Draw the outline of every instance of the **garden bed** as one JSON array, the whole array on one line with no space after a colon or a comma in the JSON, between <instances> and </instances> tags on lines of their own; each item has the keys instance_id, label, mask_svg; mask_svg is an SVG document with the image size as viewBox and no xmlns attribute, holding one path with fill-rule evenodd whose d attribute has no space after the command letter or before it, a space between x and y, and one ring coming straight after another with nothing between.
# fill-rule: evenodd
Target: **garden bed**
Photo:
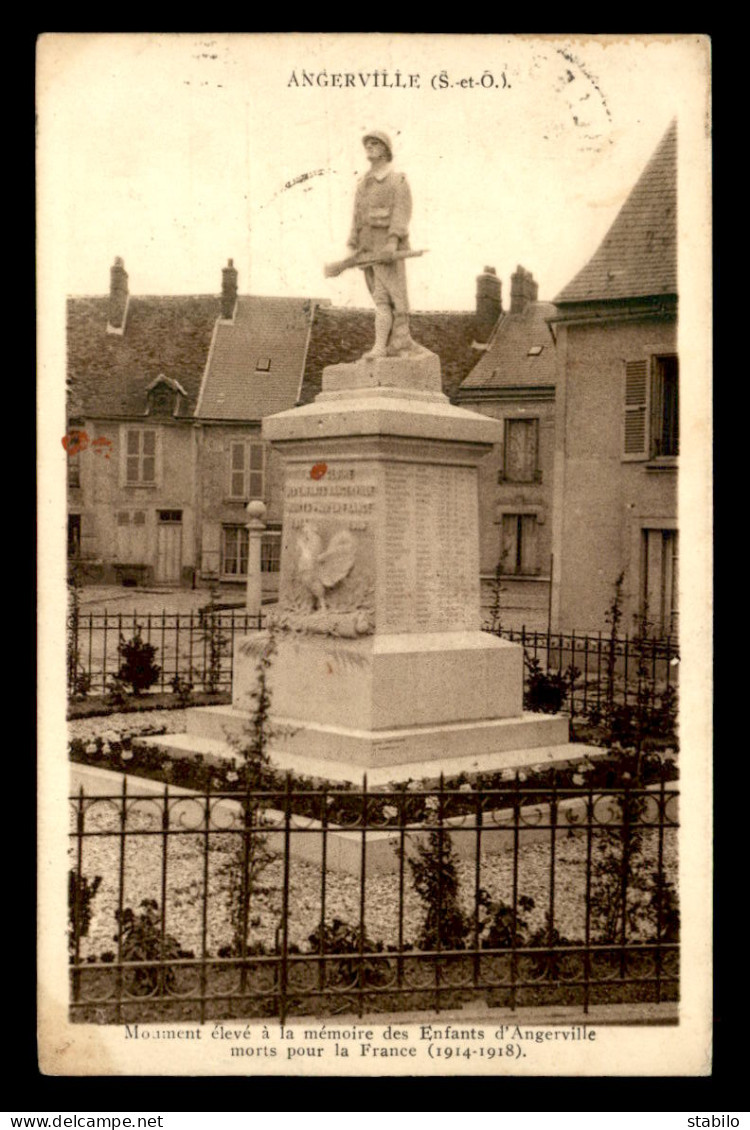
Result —
<instances>
[{"instance_id":1,"label":"garden bed","mask_svg":"<svg viewBox=\"0 0 750 1130\"><path fill-rule=\"evenodd\" d=\"M89 968L70 975L80 996L71 1018L76 1022L105 1024L202 1022L214 1019L259 1019L279 1016L283 1010L286 1016L317 1016L434 1011L461 1008L474 1003L494 1008L571 1007L678 1001L678 969L676 953L666 949L657 960L653 953L600 951L586 958L581 952L557 953L454 954L450 956L368 953L361 983L356 958L344 955L317 960L314 956L289 954L285 959L286 987L281 993L281 956L202 962L185 959L175 964L161 982L156 967L127 968L121 975L116 968ZM130 999L114 1000L123 989Z\"/></svg>"},{"instance_id":2,"label":"garden bed","mask_svg":"<svg viewBox=\"0 0 750 1130\"><path fill-rule=\"evenodd\" d=\"M201 706L224 705L231 703L231 692L218 692L212 693L195 691L191 692L188 702L179 702L174 692L133 695L125 695L120 702L113 704L109 695L90 695L84 698L74 698L69 701L67 715L68 721L92 717L109 717L114 714L141 713L152 711L170 711L181 710L188 706Z\"/></svg>"}]
</instances>

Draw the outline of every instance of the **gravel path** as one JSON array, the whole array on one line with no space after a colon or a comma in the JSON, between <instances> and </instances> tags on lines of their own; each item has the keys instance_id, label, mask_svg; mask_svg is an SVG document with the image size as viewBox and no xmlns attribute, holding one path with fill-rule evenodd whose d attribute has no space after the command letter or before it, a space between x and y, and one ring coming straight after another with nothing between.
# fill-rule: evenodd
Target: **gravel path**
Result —
<instances>
[{"instance_id":1,"label":"gravel path","mask_svg":"<svg viewBox=\"0 0 750 1130\"><path fill-rule=\"evenodd\" d=\"M101 874L103 881L93 902L90 931L81 948L83 958L115 950L116 911L118 903L119 848L119 815L112 803L92 800L86 814L86 831L105 834L84 837L82 871L89 879ZM204 847L201 835L169 836L166 899L166 930L178 939L182 947L200 954L201 944L204 878ZM161 804L140 798L131 802L127 828L135 833L127 840L123 905L137 910L144 898L162 902L161 887L163 836L151 834L161 829ZM571 938L583 937L585 921L585 842L583 837L569 838L562 829L556 840L554 887L554 922L561 935ZM212 836L208 859L207 948L213 955L232 938L229 912L234 836ZM182 732L186 726L184 710L172 710L110 715L69 721L69 736L87 741L103 736L153 732ZM294 861L290 865L289 912L289 943L304 946L321 919L321 870L312 863ZM523 915L531 931L543 927L550 904L550 844L546 841L526 844L520 855L518 893L534 899L534 909ZM398 942L399 875L395 874L368 877L365 889L366 933L387 945ZM283 862L275 857L260 876L250 911L251 937L273 947L283 905ZM326 922L339 918L356 927L360 914L360 882L352 875L329 871L326 881ZM479 882L492 899L511 903L513 890L512 855L508 852L482 856ZM416 942L425 911L412 886L408 865L405 869L403 933L405 942ZM475 866L470 858L457 864L463 910L473 914ZM668 878L676 882L676 833L665 834L665 869ZM656 860L656 833L645 832L643 851ZM71 846L70 865L75 866L75 850Z\"/></svg>"},{"instance_id":2,"label":"gravel path","mask_svg":"<svg viewBox=\"0 0 750 1130\"><path fill-rule=\"evenodd\" d=\"M182 947L200 954L205 870L207 866L207 949L214 954L231 940L232 863L237 859L238 837L212 834L206 863L203 836L187 833L169 837L166 894L166 930L177 938ZM103 882L94 900L91 928L82 946L83 957L114 949L119 869L119 808L108 801L92 800L86 812L86 831L104 833L83 838L82 872L90 879L101 874ZM161 802L140 797L129 802L123 897L123 905L137 909L144 898L162 903L162 869ZM554 922L561 935L581 939L585 926L585 842L583 837L570 838L561 830L556 841L554 885ZM290 865L289 910L289 943L304 947L321 918L321 873L316 864L293 860ZM518 893L534 899L534 909L521 912L531 931L543 927L550 904L550 844L545 841L525 845L519 860ZM272 948L283 908L283 864L277 855L260 874L250 909L251 938ZM398 942L399 874L372 876L365 881L366 933L387 946ZM326 922L338 918L355 927L360 917L360 883L357 877L329 870L326 879ZM513 863L511 852L482 856L479 882L493 900L512 901ZM416 943L425 910L412 886L409 866L405 867L403 940ZM457 861L463 911L471 915L476 877L474 861L469 859ZM666 836L666 870L669 878L676 879L675 835ZM655 833L644 833L644 848L655 860ZM71 847L70 863L75 866L75 853Z\"/></svg>"},{"instance_id":3,"label":"gravel path","mask_svg":"<svg viewBox=\"0 0 750 1130\"><path fill-rule=\"evenodd\" d=\"M68 720L68 735L70 740L77 739L88 741L112 732L123 736L147 733L177 733L184 732L186 728L186 711L179 709L172 710L151 710L135 712L128 712Z\"/></svg>"}]
</instances>

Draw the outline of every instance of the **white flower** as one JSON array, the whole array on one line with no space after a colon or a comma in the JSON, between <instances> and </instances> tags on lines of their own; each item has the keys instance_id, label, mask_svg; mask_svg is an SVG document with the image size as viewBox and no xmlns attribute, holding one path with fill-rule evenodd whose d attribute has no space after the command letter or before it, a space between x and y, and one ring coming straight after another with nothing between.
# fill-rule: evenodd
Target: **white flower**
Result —
<instances>
[{"instance_id":1,"label":"white flower","mask_svg":"<svg viewBox=\"0 0 750 1130\"><path fill-rule=\"evenodd\" d=\"M382 810L383 816L387 819L392 819L398 816L398 808L392 805L385 805Z\"/></svg>"},{"instance_id":2,"label":"white flower","mask_svg":"<svg viewBox=\"0 0 750 1130\"><path fill-rule=\"evenodd\" d=\"M107 740L103 740L101 750L103 754L108 754L110 751L110 744Z\"/></svg>"},{"instance_id":3,"label":"white flower","mask_svg":"<svg viewBox=\"0 0 750 1130\"><path fill-rule=\"evenodd\" d=\"M521 782L525 782L527 779L527 775L524 771L519 771L518 774L518 780Z\"/></svg>"},{"instance_id":4,"label":"white flower","mask_svg":"<svg viewBox=\"0 0 750 1130\"><path fill-rule=\"evenodd\" d=\"M226 780L231 783L235 782L239 780L239 774L235 771L231 771L227 772L226 776Z\"/></svg>"},{"instance_id":5,"label":"white flower","mask_svg":"<svg viewBox=\"0 0 750 1130\"><path fill-rule=\"evenodd\" d=\"M121 750L120 756L123 761L128 761L132 759L134 755L132 750Z\"/></svg>"},{"instance_id":6,"label":"white flower","mask_svg":"<svg viewBox=\"0 0 750 1130\"><path fill-rule=\"evenodd\" d=\"M85 749L87 753L95 753L97 749L97 742L92 740L87 743Z\"/></svg>"},{"instance_id":7,"label":"white flower","mask_svg":"<svg viewBox=\"0 0 750 1130\"><path fill-rule=\"evenodd\" d=\"M585 783L585 779L583 775L579 772L572 776L572 782L577 785L582 785Z\"/></svg>"},{"instance_id":8,"label":"white flower","mask_svg":"<svg viewBox=\"0 0 750 1130\"><path fill-rule=\"evenodd\" d=\"M431 796L426 798L425 802L425 806L427 810L433 812L438 810L439 806L439 800L436 796Z\"/></svg>"},{"instance_id":9,"label":"white flower","mask_svg":"<svg viewBox=\"0 0 750 1130\"><path fill-rule=\"evenodd\" d=\"M464 782L459 786L459 791L464 793L473 791L473 786L468 782Z\"/></svg>"}]
</instances>

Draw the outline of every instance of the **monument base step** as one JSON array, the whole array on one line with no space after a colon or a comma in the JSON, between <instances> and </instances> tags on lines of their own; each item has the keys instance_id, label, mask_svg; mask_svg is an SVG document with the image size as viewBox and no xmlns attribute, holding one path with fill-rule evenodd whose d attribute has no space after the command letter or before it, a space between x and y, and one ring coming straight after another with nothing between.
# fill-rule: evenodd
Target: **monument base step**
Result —
<instances>
[{"instance_id":1,"label":"monument base step","mask_svg":"<svg viewBox=\"0 0 750 1130\"><path fill-rule=\"evenodd\" d=\"M270 762L274 769L296 775L360 785L366 772L369 787L375 788L409 780L437 780L442 771L446 779L462 774L491 773L539 766L545 768L560 767L584 759L599 756L604 752L599 748L576 743L563 743L533 747L528 749L491 751L473 756L450 756L441 758L388 764L369 768L350 761L338 761L325 758L317 758L272 747L269 752ZM229 741L192 733L150 736L135 740L133 744L155 745L177 758L199 754L208 762L219 762L227 759L238 760L236 749Z\"/></svg>"},{"instance_id":2,"label":"monument base step","mask_svg":"<svg viewBox=\"0 0 750 1130\"><path fill-rule=\"evenodd\" d=\"M359 765L360 771L409 763L473 757L503 752L514 753L518 751L567 744L570 725L566 716L525 713L514 717L386 728L374 730L307 721L289 716L273 716L271 747L302 758ZM241 740L249 733L251 717L249 712L230 707L191 708L187 714L187 732L206 737Z\"/></svg>"}]
</instances>

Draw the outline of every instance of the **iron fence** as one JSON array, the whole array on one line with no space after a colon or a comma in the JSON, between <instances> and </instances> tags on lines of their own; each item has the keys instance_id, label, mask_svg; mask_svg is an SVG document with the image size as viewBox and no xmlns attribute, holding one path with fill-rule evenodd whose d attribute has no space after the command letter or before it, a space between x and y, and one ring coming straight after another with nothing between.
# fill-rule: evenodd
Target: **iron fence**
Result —
<instances>
[{"instance_id":1,"label":"iron fence","mask_svg":"<svg viewBox=\"0 0 750 1130\"><path fill-rule=\"evenodd\" d=\"M614 638L607 634L552 633L501 628L496 633L523 646L526 659L525 694L527 709L568 712L572 718L617 721L617 712L640 711L649 732L661 729L664 737L673 734L677 710L679 655L676 639L624 635ZM106 694L121 667L120 643L137 636L155 648L155 661L161 670L150 690L164 693L174 688L176 679L198 691L227 693L231 690L235 636L263 628L264 616L252 616L241 610L206 611L183 614L161 613L151 614L71 613L68 625L68 687L70 694ZM619 720L626 727L627 717Z\"/></svg>"},{"instance_id":2,"label":"iron fence","mask_svg":"<svg viewBox=\"0 0 750 1130\"><path fill-rule=\"evenodd\" d=\"M497 629L496 634L522 645L525 657L525 697L528 708L553 711L564 710L573 718L585 718L594 722L605 720L624 731L622 736L627 740L633 736L631 714L639 717L644 731L664 737L674 736L677 713L680 657L677 639L671 636L659 637L642 634L616 636L606 633L592 633L530 631L522 629Z\"/></svg>"},{"instance_id":3,"label":"iron fence","mask_svg":"<svg viewBox=\"0 0 750 1130\"><path fill-rule=\"evenodd\" d=\"M73 1020L107 1023L336 1015L450 1009L477 1002L512 1010L531 1005L566 1005L587 1014L591 1005L674 1001L679 989L679 923L676 884L677 789L663 777L649 786L624 781L622 787L530 782L518 773L497 785L423 788L353 789L299 789L288 776L283 788L243 791L139 795L126 780L116 795L72 795L69 903L71 1010Z\"/></svg>"},{"instance_id":4,"label":"iron fence","mask_svg":"<svg viewBox=\"0 0 750 1130\"><path fill-rule=\"evenodd\" d=\"M174 688L174 680L178 678L195 689L210 693L231 691L235 637L262 628L264 618L233 609L218 611L202 611L186 613L82 613L72 610L68 619L68 690L72 695L102 694L111 690L112 680L118 678L123 662L119 645L136 638L155 648L155 662L160 668L158 677L148 690L162 694Z\"/></svg>"}]
</instances>

